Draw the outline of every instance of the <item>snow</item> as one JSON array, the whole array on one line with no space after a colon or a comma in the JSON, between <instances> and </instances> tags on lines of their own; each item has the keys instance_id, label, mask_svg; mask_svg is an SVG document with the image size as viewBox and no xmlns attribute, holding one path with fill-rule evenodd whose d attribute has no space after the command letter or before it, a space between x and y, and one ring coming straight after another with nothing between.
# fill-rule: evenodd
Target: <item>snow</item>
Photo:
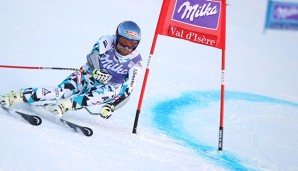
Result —
<instances>
[{"instance_id":1,"label":"snow","mask_svg":"<svg viewBox=\"0 0 298 171\"><path fill-rule=\"evenodd\" d=\"M91 137L85 137L43 119L42 125L35 127L12 117L0 108L0 170L158 170L162 171L175 170L298 170L298 165L295 159L298 153L298 139L296 122L298 121L298 104L297 55L298 33L294 31L264 30L267 1L228 0L227 11L226 90L223 153L217 153L219 118L219 105L221 62L221 50L159 35L155 52L150 65L150 72L137 131L137 134L131 134L143 78L141 78L128 104L115 112L111 118L106 120L90 115L84 110L66 113L63 118L92 128L95 134ZM85 57L100 36L114 33L116 27L122 20L132 20L138 23L142 29L142 40L139 49L144 59L144 73L162 1L152 0L131 0L121 1L81 0L65 1L13 0L0 2L0 18L1 22L0 37L1 65L45 66L50 67L79 67L85 63ZM0 94L26 87L59 84L71 71L35 70L7 69L0 68ZM15 107L30 109L24 103ZM92 107L91 110L97 112L100 107Z\"/></svg>"}]
</instances>

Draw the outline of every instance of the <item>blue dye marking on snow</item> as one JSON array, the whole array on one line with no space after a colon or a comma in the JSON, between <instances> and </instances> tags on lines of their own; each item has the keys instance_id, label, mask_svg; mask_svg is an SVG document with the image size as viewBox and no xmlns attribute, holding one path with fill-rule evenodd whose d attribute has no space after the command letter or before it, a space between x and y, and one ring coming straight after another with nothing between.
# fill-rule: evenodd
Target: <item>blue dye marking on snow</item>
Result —
<instances>
[{"instance_id":1,"label":"blue dye marking on snow","mask_svg":"<svg viewBox=\"0 0 298 171\"><path fill-rule=\"evenodd\" d=\"M177 120L173 121L176 115L181 115L181 111L185 107L192 105L194 105L199 108L207 107L210 103L214 102L218 102L220 99L220 91L191 91L189 92L183 93L180 97L162 102L158 103L153 109L153 121L157 128L161 130L168 135L184 143L189 146L193 149L201 156L227 169L234 170L255 170L259 168L251 167L244 165L242 161L235 156L226 152L224 152L220 155L217 154L217 148L205 144L194 138L183 130L183 123L177 123ZM297 103L287 101L268 97L254 94L240 92L230 91L225 91L225 100L241 100L255 102L261 102L278 104L287 105L298 107Z\"/></svg>"}]
</instances>

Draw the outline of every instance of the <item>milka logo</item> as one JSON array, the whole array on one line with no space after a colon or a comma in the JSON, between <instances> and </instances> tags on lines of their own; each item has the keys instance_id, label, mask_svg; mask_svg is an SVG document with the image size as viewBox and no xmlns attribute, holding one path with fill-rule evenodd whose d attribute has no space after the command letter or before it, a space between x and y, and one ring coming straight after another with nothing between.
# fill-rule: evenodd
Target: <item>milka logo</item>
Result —
<instances>
[{"instance_id":1,"label":"milka logo","mask_svg":"<svg viewBox=\"0 0 298 171\"><path fill-rule=\"evenodd\" d=\"M276 7L274 14L276 17L277 18L284 19L288 18L292 16L298 15L298 8L292 7L293 8L285 7L278 7L277 9Z\"/></svg>"},{"instance_id":2,"label":"milka logo","mask_svg":"<svg viewBox=\"0 0 298 171\"><path fill-rule=\"evenodd\" d=\"M109 59L110 55L108 54L106 54L102 56L101 59L104 69L109 70L110 70L119 74L127 74L128 72L128 70L127 69L123 69L123 65L119 65L121 64L114 63L114 61Z\"/></svg>"},{"instance_id":3,"label":"milka logo","mask_svg":"<svg viewBox=\"0 0 298 171\"><path fill-rule=\"evenodd\" d=\"M176 0L175 8L174 9L172 19L176 21L195 26L211 29L217 29L219 21L220 15L221 2L217 1L197 0Z\"/></svg>"},{"instance_id":4,"label":"milka logo","mask_svg":"<svg viewBox=\"0 0 298 171\"><path fill-rule=\"evenodd\" d=\"M207 16L214 15L218 13L218 10L216 6L211 7L211 3L205 4L204 4L201 6L198 4L191 6L189 1L187 1L182 4L178 10L178 13L182 12L183 8L184 9L183 13L181 17L181 19L184 19L185 17L191 21L195 20L193 19L195 18Z\"/></svg>"}]
</instances>

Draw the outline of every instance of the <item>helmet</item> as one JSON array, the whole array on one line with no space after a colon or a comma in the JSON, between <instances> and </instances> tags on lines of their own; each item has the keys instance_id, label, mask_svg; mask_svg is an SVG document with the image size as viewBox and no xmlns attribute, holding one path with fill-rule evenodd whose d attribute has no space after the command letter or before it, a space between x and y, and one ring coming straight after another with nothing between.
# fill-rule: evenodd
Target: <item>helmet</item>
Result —
<instances>
[{"instance_id":1,"label":"helmet","mask_svg":"<svg viewBox=\"0 0 298 171\"><path fill-rule=\"evenodd\" d=\"M116 44L120 43L121 46L127 46L132 49L135 50L137 47L141 39L141 31L139 27L135 22L131 21L122 21L118 26L116 32ZM123 39L123 38L129 41L130 42L128 42L124 44L122 43L121 39Z\"/></svg>"}]
</instances>

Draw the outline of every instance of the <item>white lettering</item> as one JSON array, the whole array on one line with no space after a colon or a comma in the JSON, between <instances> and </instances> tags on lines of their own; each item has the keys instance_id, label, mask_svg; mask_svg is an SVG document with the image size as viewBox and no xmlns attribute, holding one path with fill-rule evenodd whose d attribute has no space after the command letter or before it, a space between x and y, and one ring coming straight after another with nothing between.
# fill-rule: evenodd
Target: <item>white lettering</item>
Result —
<instances>
[{"instance_id":1,"label":"white lettering","mask_svg":"<svg viewBox=\"0 0 298 171\"><path fill-rule=\"evenodd\" d=\"M298 8L293 8L295 7L291 8L286 8L278 7L275 12L275 15L279 18L284 19L288 17L293 16L298 14Z\"/></svg>"},{"instance_id":2,"label":"white lettering","mask_svg":"<svg viewBox=\"0 0 298 171\"><path fill-rule=\"evenodd\" d=\"M171 29L171 35L176 35L174 36L183 38L183 34L184 32L182 29L181 32L177 30L175 30L177 29L171 26L170 31Z\"/></svg>"},{"instance_id":3,"label":"white lettering","mask_svg":"<svg viewBox=\"0 0 298 171\"><path fill-rule=\"evenodd\" d=\"M101 59L104 69L110 70L119 74L127 74L128 72L127 68L126 70L122 68L123 66L123 65L112 62L114 61L109 59L109 55L107 54L106 54L102 56Z\"/></svg>"},{"instance_id":4,"label":"white lettering","mask_svg":"<svg viewBox=\"0 0 298 171\"><path fill-rule=\"evenodd\" d=\"M207 16L212 15L214 15L218 13L218 10L216 6L212 7L211 8L211 3L208 3L208 5L204 4L201 6L198 4L191 6L189 1L185 1L180 7L179 6L178 13L182 12L182 11L184 7L183 15L182 13L181 19L187 18L188 19L191 21L195 20L193 19L195 18Z\"/></svg>"}]
</instances>

